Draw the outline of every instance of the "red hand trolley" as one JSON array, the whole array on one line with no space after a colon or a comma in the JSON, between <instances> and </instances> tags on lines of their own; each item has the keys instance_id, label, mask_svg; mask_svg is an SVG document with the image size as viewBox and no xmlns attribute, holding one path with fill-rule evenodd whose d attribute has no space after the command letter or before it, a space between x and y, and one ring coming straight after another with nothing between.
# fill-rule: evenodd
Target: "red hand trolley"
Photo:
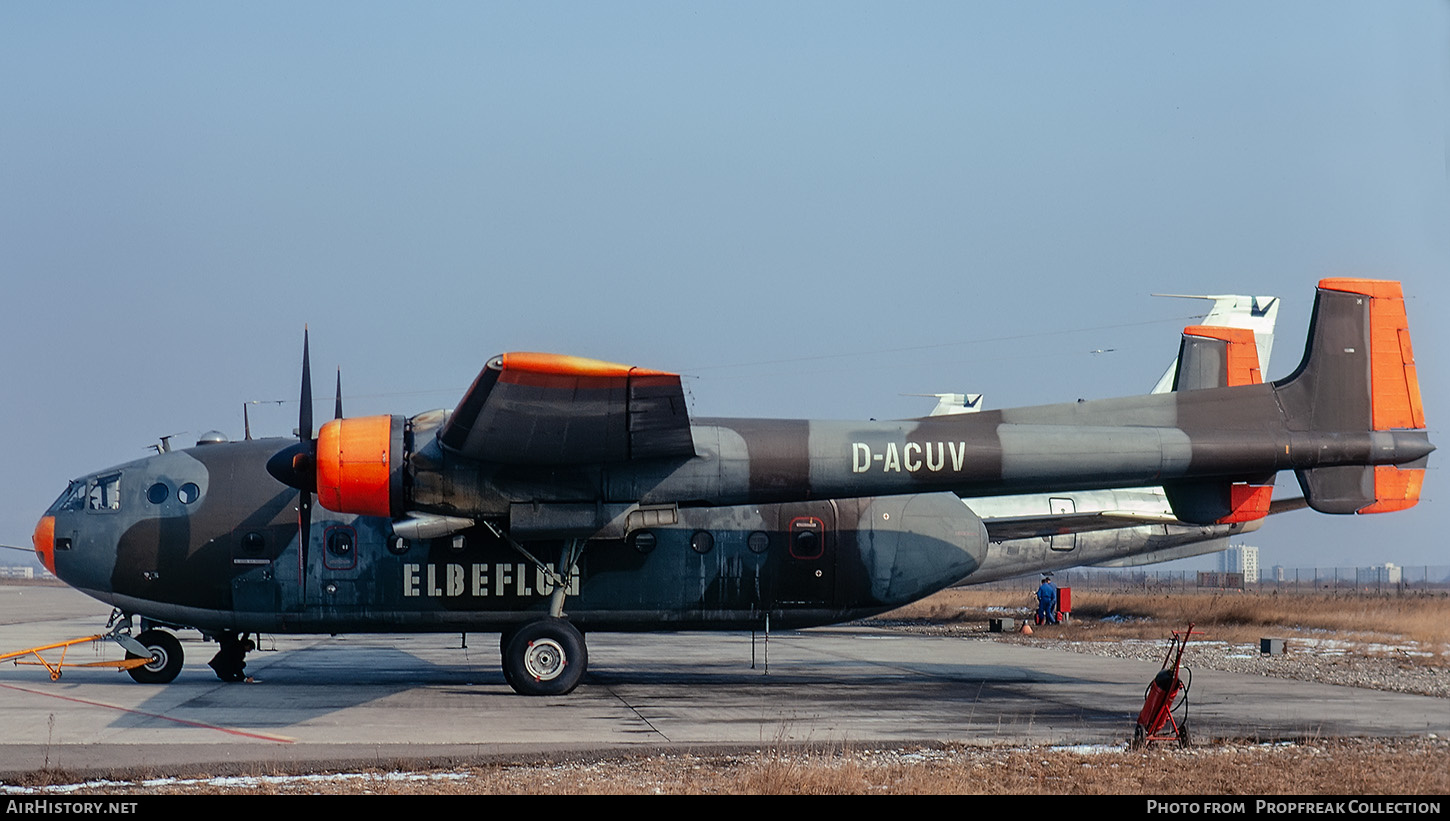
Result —
<instances>
[{"instance_id":1,"label":"red hand trolley","mask_svg":"<svg viewBox=\"0 0 1450 821\"><path fill-rule=\"evenodd\" d=\"M1190 623L1185 632L1174 631L1161 670L1149 684L1145 692L1145 703L1138 717L1131 746L1136 749L1152 742L1177 741L1182 748L1191 745L1187 721L1188 713L1188 697L1191 681L1191 670L1182 666L1182 656L1190 635L1204 635L1193 631L1194 624Z\"/></svg>"}]
</instances>

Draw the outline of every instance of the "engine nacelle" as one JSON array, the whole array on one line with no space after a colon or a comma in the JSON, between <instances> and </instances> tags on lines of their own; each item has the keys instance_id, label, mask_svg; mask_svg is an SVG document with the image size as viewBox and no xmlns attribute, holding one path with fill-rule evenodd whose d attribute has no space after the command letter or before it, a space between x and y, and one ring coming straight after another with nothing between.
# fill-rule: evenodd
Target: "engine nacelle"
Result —
<instances>
[{"instance_id":1,"label":"engine nacelle","mask_svg":"<svg viewBox=\"0 0 1450 821\"><path fill-rule=\"evenodd\" d=\"M322 425L317 438L316 455L317 491L319 502L331 511L386 517L402 515L405 505L403 478L406 419L398 414L333 420Z\"/></svg>"}]
</instances>

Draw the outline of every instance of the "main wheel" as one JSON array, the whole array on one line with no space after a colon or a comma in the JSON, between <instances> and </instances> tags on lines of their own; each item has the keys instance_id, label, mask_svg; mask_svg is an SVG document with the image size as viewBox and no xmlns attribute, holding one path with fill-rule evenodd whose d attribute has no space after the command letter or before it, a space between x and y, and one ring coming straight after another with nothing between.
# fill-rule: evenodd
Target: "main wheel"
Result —
<instances>
[{"instance_id":1,"label":"main wheel","mask_svg":"<svg viewBox=\"0 0 1450 821\"><path fill-rule=\"evenodd\" d=\"M151 684L163 684L171 682L177 677L183 666L183 652L180 642L170 633L160 630L147 630L136 636L136 640L149 651L151 661L144 665L129 669L128 673L136 682ZM129 651L125 656L129 659L143 658Z\"/></svg>"},{"instance_id":2,"label":"main wheel","mask_svg":"<svg viewBox=\"0 0 1450 821\"><path fill-rule=\"evenodd\" d=\"M583 635L568 620L549 618L521 626L510 637L504 650L503 663L505 678L515 691L524 695L564 695L576 688L587 668L587 649Z\"/></svg>"}]
</instances>

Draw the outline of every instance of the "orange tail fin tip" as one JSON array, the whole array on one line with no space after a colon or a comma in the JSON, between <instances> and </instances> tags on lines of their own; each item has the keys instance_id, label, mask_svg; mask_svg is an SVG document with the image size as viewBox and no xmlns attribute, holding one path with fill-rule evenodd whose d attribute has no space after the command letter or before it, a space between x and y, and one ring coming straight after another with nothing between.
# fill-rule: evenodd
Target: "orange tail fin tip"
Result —
<instances>
[{"instance_id":1,"label":"orange tail fin tip","mask_svg":"<svg viewBox=\"0 0 1450 821\"><path fill-rule=\"evenodd\" d=\"M1227 386L1262 383L1262 377L1254 333L1250 329L1213 326L1196 325L1185 327L1183 333L1201 337L1221 340L1227 342Z\"/></svg>"}]
</instances>

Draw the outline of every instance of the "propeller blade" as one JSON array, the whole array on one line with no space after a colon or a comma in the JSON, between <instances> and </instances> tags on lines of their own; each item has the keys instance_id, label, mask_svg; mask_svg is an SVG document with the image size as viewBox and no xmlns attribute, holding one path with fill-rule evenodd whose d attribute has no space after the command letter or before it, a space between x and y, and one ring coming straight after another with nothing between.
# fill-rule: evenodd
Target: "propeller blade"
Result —
<instances>
[{"instance_id":1,"label":"propeller blade","mask_svg":"<svg viewBox=\"0 0 1450 821\"><path fill-rule=\"evenodd\" d=\"M313 400L310 367L310 346L309 331L304 325L304 339L298 432L298 442L275 453L266 463L267 472L281 482L299 490L298 503L299 576L305 590L308 570L312 513L316 488L316 442L313 438ZM339 368L337 410L341 417L340 374Z\"/></svg>"},{"instance_id":2,"label":"propeller blade","mask_svg":"<svg viewBox=\"0 0 1450 821\"><path fill-rule=\"evenodd\" d=\"M312 388L311 381L308 330L304 327L304 352L302 370L301 397L301 408L299 414L299 439L303 441L312 441Z\"/></svg>"},{"instance_id":3,"label":"propeller blade","mask_svg":"<svg viewBox=\"0 0 1450 821\"><path fill-rule=\"evenodd\" d=\"M298 513L300 560L299 578L303 581L303 587L305 591L309 558L312 507L314 502L314 497L312 493L305 490L299 493L298 504Z\"/></svg>"},{"instance_id":4,"label":"propeller blade","mask_svg":"<svg viewBox=\"0 0 1450 821\"><path fill-rule=\"evenodd\" d=\"M304 327L304 340L298 433L298 442L275 453L266 463L267 472L280 482L309 494L316 492L316 442L313 438L312 397L309 333ZM303 504L299 503L299 508L310 508L310 498Z\"/></svg>"},{"instance_id":5,"label":"propeller blade","mask_svg":"<svg viewBox=\"0 0 1450 821\"><path fill-rule=\"evenodd\" d=\"M296 447L302 452L292 454L290 466L297 482L288 482L300 490L298 502L299 520L300 575L305 590L309 561L312 509L316 487L316 442L313 438L313 399L310 369L309 332L304 326L304 350L301 395L301 408L299 414L299 442ZM272 459L268 464L270 471Z\"/></svg>"},{"instance_id":6,"label":"propeller blade","mask_svg":"<svg viewBox=\"0 0 1450 821\"><path fill-rule=\"evenodd\" d=\"M339 420L343 418L342 391L341 384L340 366L337 371L337 378L335 400L335 419Z\"/></svg>"}]
</instances>

